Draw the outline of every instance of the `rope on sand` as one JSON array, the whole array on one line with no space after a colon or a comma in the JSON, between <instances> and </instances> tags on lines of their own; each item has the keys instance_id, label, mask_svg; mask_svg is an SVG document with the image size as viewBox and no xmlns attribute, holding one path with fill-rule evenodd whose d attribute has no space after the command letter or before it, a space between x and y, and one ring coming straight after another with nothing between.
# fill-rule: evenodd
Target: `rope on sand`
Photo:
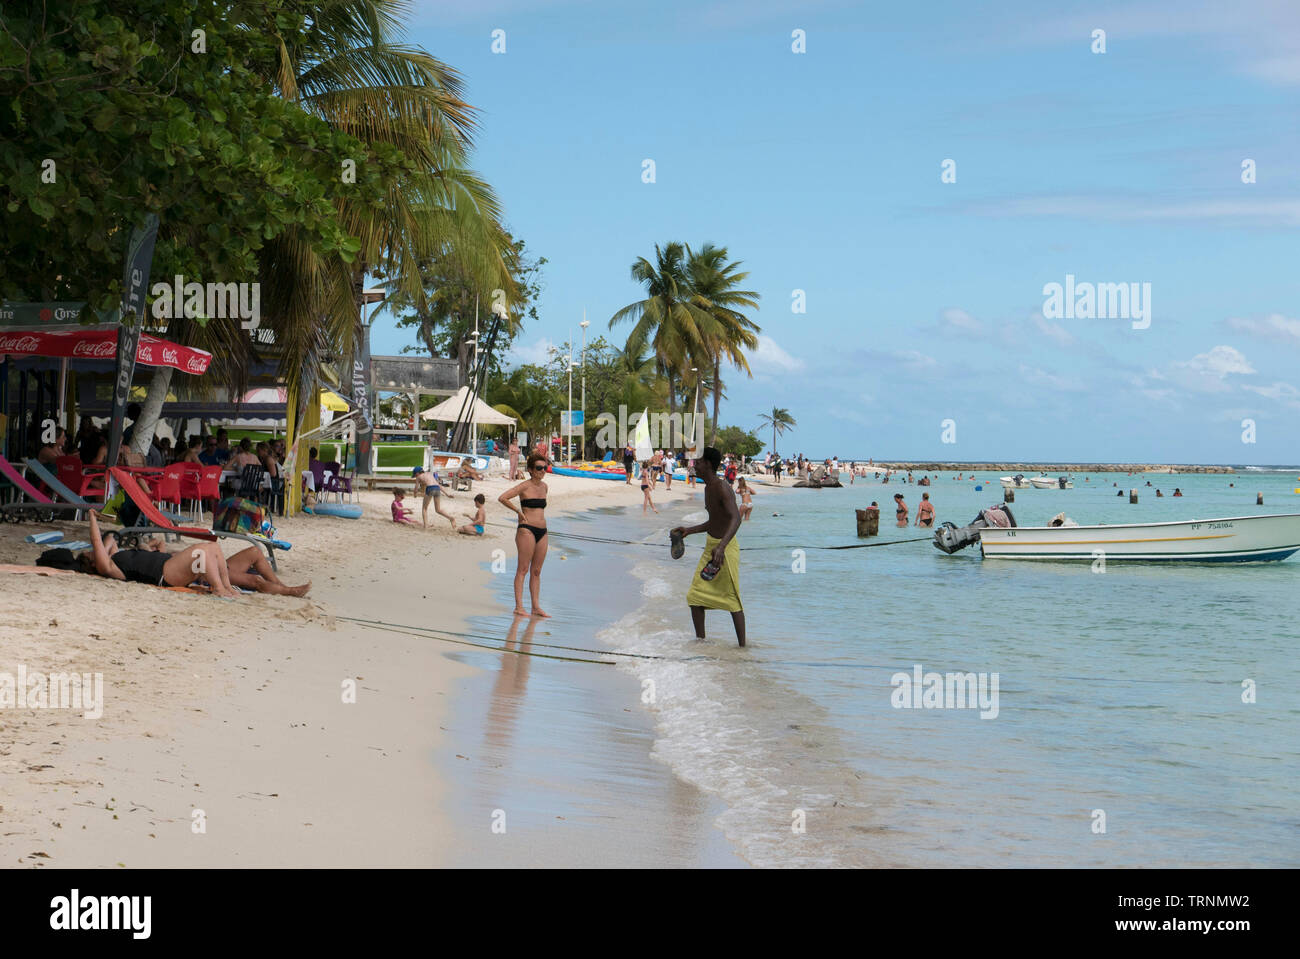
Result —
<instances>
[{"instance_id":1,"label":"rope on sand","mask_svg":"<svg viewBox=\"0 0 1300 959\"><path fill-rule=\"evenodd\" d=\"M503 637L438 629L437 628L387 623L382 621L366 620L353 617L335 616L336 619L379 628L414 631L421 633L444 634L465 639L482 639L500 642L506 641ZM520 641L522 645L591 653L599 655L658 660L668 658L658 655L628 653L609 650L601 650L527 641ZM498 647L479 646L480 644L465 643L499 651L515 652L517 651ZM569 659L569 657L553 656L548 658ZM602 662L582 659L574 661ZM546 655L544 654L524 654L529 655ZM436 635L432 638L444 638Z\"/></svg>"}]
</instances>

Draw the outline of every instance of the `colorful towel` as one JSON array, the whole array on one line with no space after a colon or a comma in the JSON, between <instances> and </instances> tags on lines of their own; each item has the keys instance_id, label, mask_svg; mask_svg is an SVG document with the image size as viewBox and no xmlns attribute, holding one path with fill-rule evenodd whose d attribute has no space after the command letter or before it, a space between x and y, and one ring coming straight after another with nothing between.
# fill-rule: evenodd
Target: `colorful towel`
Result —
<instances>
[{"instance_id":1,"label":"colorful towel","mask_svg":"<svg viewBox=\"0 0 1300 959\"><path fill-rule=\"evenodd\" d=\"M712 536L708 536L687 595L687 605L737 612L742 610L738 582L739 560L739 545L734 536L725 547L723 567L710 582L700 578L700 572L709 561L720 540Z\"/></svg>"}]
</instances>

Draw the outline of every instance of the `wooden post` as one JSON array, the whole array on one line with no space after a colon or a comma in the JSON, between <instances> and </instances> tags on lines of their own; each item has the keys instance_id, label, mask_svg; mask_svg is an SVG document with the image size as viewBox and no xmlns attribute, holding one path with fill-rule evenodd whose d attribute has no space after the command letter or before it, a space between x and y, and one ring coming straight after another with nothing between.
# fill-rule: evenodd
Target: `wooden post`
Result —
<instances>
[{"instance_id":1,"label":"wooden post","mask_svg":"<svg viewBox=\"0 0 1300 959\"><path fill-rule=\"evenodd\" d=\"M856 509L856 518L857 534L859 538L879 535L879 518L880 514L878 509Z\"/></svg>"},{"instance_id":2,"label":"wooden post","mask_svg":"<svg viewBox=\"0 0 1300 959\"><path fill-rule=\"evenodd\" d=\"M1138 491L1135 489L1130 489L1129 494L1129 504L1137 504L1139 500L1138 497Z\"/></svg>"},{"instance_id":3,"label":"wooden post","mask_svg":"<svg viewBox=\"0 0 1300 959\"><path fill-rule=\"evenodd\" d=\"M1004 491L1004 502L1009 503L1014 502L1015 497L1013 488L1006 488Z\"/></svg>"},{"instance_id":4,"label":"wooden post","mask_svg":"<svg viewBox=\"0 0 1300 959\"><path fill-rule=\"evenodd\" d=\"M1263 505L1264 501L1262 491L1257 494L1257 505Z\"/></svg>"}]
</instances>

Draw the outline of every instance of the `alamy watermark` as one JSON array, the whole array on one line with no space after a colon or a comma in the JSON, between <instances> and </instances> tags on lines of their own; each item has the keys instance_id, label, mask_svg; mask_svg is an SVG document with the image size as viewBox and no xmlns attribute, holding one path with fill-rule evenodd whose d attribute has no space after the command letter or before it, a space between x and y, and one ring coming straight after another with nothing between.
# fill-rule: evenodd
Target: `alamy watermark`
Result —
<instances>
[{"instance_id":1,"label":"alamy watermark","mask_svg":"<svg viewBox=\"0 0 1300 959\"><path fill-rule=\"evenodd\" d=\"M103 713L103 673L58 672L47 674L37 671L28 672L26 665L19 665L16 676L8 672L0 672L0 709L59 709L82 710L83 719L99 719Z\"/></svg>"},{"instance_id":2,"label":"alamy watermark","mask_svg":"<svg viewBox=\"0 0 1300 959\"><path fill-rule=\"evenodd\" d=\"M1074 274L1066 274L1064 285L1054 282L1044 285L1042 292L1045 298L1041 314L1047 319L1132 319L1132 329L1146 330L1151 324L1151 282L1107 283L1076 282Z\"/></svg>"},{"instance_id":3,"label":"alamy watermark","mask_svg":"<svg viewBox=\"0 0 1300 959\"><path fill-rule=\"evenodd\" d=\"M646 413L638 412L629 413L626 405L620 405L618 413L602 412L594 419L598 429L595 440L597 446L607 449L614 449L637 445L637 434L644 418L649 444L652 448L677 448L683 446L699 450L704 446L704 416L700 414L655 411Z\"/></svg>"},{"instance_id":4,"label":"alamy watermark","mask_svg":"<svg viewBox=\"0 0 1300 959\"><path fill-rule=\"evenodd\" d=\"M980 709L980 719L995 719L999 712L999 673L950 672L946 674L924 671L922 665L918 664L913 667L912 673L898 672L891 677L891 685L895 687L890 696L892 707L900 709Z\"/></svg>"},{"instance_id":5,"label":"alamy watermark","mask_svg":"<svg viewBox=\"0 0 1300 959\"><path fill-rule=\"evenodd\" d=\"M256 329L260 323L260 282L245 283L185 282L183 275L176 275L172 283L160 282L153 285L150 292L155 299L151 308L155 319L167 319L175 317L235 318L241 320L240 326L246 330Z\"/></svg>"}]
</instances>

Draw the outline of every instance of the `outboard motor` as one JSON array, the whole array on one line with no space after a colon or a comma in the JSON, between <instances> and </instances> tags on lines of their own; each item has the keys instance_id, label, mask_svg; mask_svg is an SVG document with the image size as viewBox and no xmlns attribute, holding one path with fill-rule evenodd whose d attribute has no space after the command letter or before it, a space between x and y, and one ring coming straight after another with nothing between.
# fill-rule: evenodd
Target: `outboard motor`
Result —
<instances>
[{"instance_id":1,"label":"outboard motor","mask_svg":"<svg viewBox=\"0 0 1300 959\"><path fill-rule=\"evenodd\" d=\"M1016 527L1016 523L1009 506L1004 503L999 503L981 511L966 527L959 527L950 522L944 522L935 530L933 544L938 549L948 554L954 553L979 541L981 529L993 526L1003 527L1007 526Z\"/></svg>"},{"instance_id":2,"label":"outboard motor","mask_svg":"<svg viewBox=\"0 0 1300 959\"><path fill-rule=\"evenodd\" d=\"M1066 489L1067 477L1062 476L1058 478L1058 485L1060 489Z\"/></svg>"}]
</instances>

